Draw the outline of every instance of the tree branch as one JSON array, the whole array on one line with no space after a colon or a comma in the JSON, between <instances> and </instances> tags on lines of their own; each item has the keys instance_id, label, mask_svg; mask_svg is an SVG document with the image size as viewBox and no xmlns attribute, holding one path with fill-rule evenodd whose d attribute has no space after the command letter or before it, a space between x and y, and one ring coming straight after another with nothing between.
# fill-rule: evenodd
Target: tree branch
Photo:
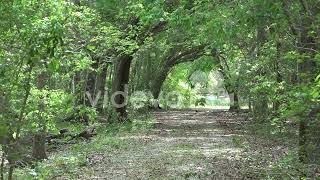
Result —
<instances>
[{"instance_id":1,"label":"tree branch","mask_svg":"<svg viewBox=\"0 0 320 180\"><path fill-rule=\"evenodd\" d=\"M180 63L191 61L195 60L204 55L204 51L207 44L202 44L186 50L186 51L180 52L169 57L166 62L166 66L173 66Z\"/></svg>"},{"instance_id":2,"label":"tree branch","mask_svg":"<svg viewBox=\"0 0 320 180\"><path fill-rule=\"evenodd\" d=\"M159 21L159 22L153 25L149 28L147 28L147 30L141 32L136 38L138 42L138 45L143 45L145 40L148 36L155 36L160 33L166 30L167 28L167 24L169 24L165 21Z\"/></svg>"}]
</instances>

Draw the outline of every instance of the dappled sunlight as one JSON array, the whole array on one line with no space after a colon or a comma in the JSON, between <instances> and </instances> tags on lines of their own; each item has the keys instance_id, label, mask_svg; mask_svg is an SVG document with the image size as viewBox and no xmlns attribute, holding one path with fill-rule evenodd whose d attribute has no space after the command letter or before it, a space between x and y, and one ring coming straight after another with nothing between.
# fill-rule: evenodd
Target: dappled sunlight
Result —
<instances>
[{"instance_id":1,"label":"dappled sunlight","mask_svg":"<svg viewBox=\"0 0 320 180\"><path fill-rule=\"evenodd\" d=\"M0 180L29 179L140 179L320 179L320 0L142 0L0 0Z\"/></svg>"},{"instance_id":2,"label":"dappled sunlight","mask_svg":"<svg viewBox=\"0 0 320 180\"><path fill-rule=\"evenodd\" d=\"M214 157L224 155L229 156L233 154L240 153L241 151L241 149L237 148L226 148L214 149L208 148L204 148L203 147L202 152L206 157Z\"/></svg>"},{"instance_id":3,"label":"dappled sunlight","mask_svg":"<svg viewBox=\"0 0 320 180\"><path fill-rule=\"evenodd\" d=\"M99 164L99 167L95 167L94 173L104 170L103 175L110 177L123 178L135 174L135 177L148 177L156 174L157 177L165 176L167 177L187 174L191 172L196 172L201 174L212 173L211 170L215 168L211 160L216 159L215 161L221 163L226 163L229 161L234 161L232 157L236 157L243 151L233 143L233 138L237 134L227 132L222 122L235 121L232 114L225 112L196 111L190 110L175 110L177 111L158 112L154 112L156 122L153 129L146 133L125 134L116 138L121 142L116 143L114 147L122 147L118 149L111 148L109 153L101 155L93 155L90 159L91 165ZM220 174L225 173L221 170Z\"/></svg>"}]
</instances>

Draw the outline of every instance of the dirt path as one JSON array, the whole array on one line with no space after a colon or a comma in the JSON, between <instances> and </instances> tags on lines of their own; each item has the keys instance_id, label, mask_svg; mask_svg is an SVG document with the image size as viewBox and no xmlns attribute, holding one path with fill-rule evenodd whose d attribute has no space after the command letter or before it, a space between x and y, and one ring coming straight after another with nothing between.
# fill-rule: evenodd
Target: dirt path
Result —
<instances>
[{"instance_id":1,"label":"dirt path","mask_svg":"<svg viewBox=\"0 0 320 180\"><path fill-rule=\"evenodd\" d=\"M235 133L227 127L232 123L243 120L239 115L223 112L201 111L190 110L186 111L155 112L154 115L157 120L154 129L148 132L132 136L117 137L125 141L124 145L118 149L94 154L88 157L90 165L84 169L82 175L79 175L79 179L243 179L243 173L240 168L241 164L240 155L243 150L235 145L233 137Z\"/></svg>"}]
</instances>

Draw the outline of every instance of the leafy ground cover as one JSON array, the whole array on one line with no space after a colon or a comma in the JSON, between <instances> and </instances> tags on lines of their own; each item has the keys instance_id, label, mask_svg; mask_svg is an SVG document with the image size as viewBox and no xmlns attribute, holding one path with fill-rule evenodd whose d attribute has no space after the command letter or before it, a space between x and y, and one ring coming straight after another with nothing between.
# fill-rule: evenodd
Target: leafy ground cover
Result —
<instances>
[{"instance_id":1,"label":"leafy ground cover","mask_svg":"<svg viewBox=\"0 0 320 180\"><path fill-rule=\"evenodd\" d=\"M230 113L225 111L193 110L156 111L150 115L137 118L133 121L122 124L112 124L98 130L98 136L89 141L82 141L72 145L64 145L52 152L49 159L39 163L33 167L17 170L19 179L277 179L277 173L285 171L281 167L281 163L285 163L293 155L288 157L290 147L271 138L265 138L261 132L251 133L258 128L253 128L247 114ZM290 174L286 177L290 180Z\"/></svg>"}]
</instances>

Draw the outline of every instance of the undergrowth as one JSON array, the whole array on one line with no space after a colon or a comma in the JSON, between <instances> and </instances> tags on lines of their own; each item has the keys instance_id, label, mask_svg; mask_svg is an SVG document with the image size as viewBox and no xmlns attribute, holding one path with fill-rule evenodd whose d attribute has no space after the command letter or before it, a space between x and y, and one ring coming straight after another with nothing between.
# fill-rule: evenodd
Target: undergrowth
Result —
<instances>
[{"instance_id":1,"label":"undergrowth","mask_svg":"<svg viewBox=\"0 0 320 180\"><path fill-rule=\"evenodd\" d=\"M50 154L49 158L41 162L38 162L30 166L24 168L16 169L15 174L16 179L40 179L38 180L61 178L65 177L74 178L81 172L78 172L81 167L90 165L87 157L91 154L108 151L112 151L126 148L129 142L121 137L133 135L139 133L144 133L148 131L153 127L154 121L151 116L144 116L146 117L135 118L130 121L122 123L101 124L97 124L97 136L88 141L79 140L74 144L66 144L60 147ZM73 126L73 124L64 123L59 126L80 132L83 127L80 125Z\"/></svg>"},{"instance_id":2,"label":"undergrowth","mask_svg":"<svg viewBox=\"0 0 320 180\"><path fill-rule=\"evenodd\" d=\"M251 122L236 129L243 131L242 135L238 135L233 137L233 143L240 147L252 152L259 151L265 151L263 154L259 153L253 153L250 157L253 161L263 163L267 161L270 161L268 166L261 169L258 168L258 165L255 166L256 169L248 169L247 172L249 174L254 174L254 177L261 179L275 180L280 179L290 180L293 179L320 179L320 171L319 165L311 164L304 164L300 163L298 155L298 140L297 133L294 127L288 126L282 129L280 129L267 123L261 123ZM272 153L277 153L277 148L287 149L285 153L273 156ZM266 155L269 153L271 155Z\"/></svg>"}]
</instances>

